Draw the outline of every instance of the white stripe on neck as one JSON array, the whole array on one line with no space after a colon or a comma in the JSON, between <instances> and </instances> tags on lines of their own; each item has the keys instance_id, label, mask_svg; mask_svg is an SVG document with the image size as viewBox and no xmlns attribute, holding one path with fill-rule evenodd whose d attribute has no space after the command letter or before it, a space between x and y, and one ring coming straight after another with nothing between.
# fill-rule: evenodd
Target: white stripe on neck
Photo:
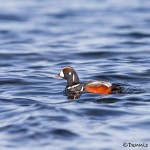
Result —
<instances>
[{"instance_id":1,"label":"white stripe on neck","mask_svg":"<svg viewBox=\"0 0 150 150\"><path fill-rule=\"evenodd\" d=\"M69 89L74 88L80 85L81 84L77 84L72 86L71 86L66 89Z\"/></svg>"},{"instance_id":2,"label":"white stripe on neck","mask_svg":"<svg viewBox=\"0 0 150 150\"><path fill-rule=\"evenodd\" d=\"M73 73L73 83L75 80L75 75Z\"/></svg>"}]
</instances>

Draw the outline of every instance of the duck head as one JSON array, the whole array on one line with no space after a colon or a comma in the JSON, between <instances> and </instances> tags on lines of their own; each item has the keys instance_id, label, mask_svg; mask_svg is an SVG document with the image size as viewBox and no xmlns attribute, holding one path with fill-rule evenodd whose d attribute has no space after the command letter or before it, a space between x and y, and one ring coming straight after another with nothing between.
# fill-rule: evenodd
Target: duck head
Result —
<instances>
[{"instance_id":1,"label":"duck head","mask_svg":"<svg viewBox=\"0 0 150 150\"><path fill-rule=\"evenodd\" d=\"M67 80L67 86L72 86L78 84L79 84L80 80L79 82L79 78L76 72L73 68L69 66L66 66L62 68L60 72L57 76L58 77L59 77L63 78Z\"/></svg>"}]
</instances>

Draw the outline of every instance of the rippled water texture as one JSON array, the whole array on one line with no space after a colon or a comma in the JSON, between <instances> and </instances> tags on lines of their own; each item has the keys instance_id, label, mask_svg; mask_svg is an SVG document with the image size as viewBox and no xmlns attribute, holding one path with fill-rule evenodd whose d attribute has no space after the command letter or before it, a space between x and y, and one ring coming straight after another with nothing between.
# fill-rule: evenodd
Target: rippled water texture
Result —
<instances>
[{"instance_id":1,"label":"rippled water texture","mask_svg":"<svg viewBox=\"0 0 150 150\"><path fill-rule=\"evenodd\" d=\"M88 150L127 150L132 148L122 146L124 142L149 144L148 147L133 148L143 150L150 149L150 64L150 0L94 0L53 0L0 0L0 88L0 150ZM104 80L117 83L127 84L140 92L126 94L98 95L83 93L79 100L69 100L63 95L63 91L66 85L66 81L54 77L65 64L74 67L78 73L82 81L97 80Z\"/></svg>"}]
</instances>

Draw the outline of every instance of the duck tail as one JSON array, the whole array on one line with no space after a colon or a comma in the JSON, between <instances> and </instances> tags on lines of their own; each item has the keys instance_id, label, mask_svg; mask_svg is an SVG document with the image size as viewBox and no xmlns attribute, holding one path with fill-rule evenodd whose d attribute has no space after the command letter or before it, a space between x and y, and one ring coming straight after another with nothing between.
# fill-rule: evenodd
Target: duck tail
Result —
<instances>
[{"instance_id":1,"label":"duck tail","mask_svg":"<svg viewBox=\"0 0 150 150\"><path fill-rule=\"evenodd\" d=\"M123 85L118 83L113 83L111 88L112 92L112 94L119 94L123 93Z\"/></svg>"}]
</instances>

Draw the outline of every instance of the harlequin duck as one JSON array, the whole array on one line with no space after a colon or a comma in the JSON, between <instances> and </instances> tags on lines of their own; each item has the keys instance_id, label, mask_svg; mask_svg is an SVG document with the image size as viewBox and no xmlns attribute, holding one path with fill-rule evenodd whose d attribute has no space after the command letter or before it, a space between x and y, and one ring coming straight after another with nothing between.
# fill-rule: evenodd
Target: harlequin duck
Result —
<instances>
[{"instance_id":1,"label":"harlequin duck","mask_svg":"<svg viewBox=\"0 0 150 150\"><path fill-rule=\"evenodd\" d=\"M68 92L74 94L80 94L84 92L84 91L87 92L98 94L112 94L121 93L122 89L120 85L118 84L114 84L110 82L102 81L91 81L83 83L81 83L78 76L76 72L73 68L69 66L66 66L62 68L60 72L57 76L58 77L59 77L63 78L67 80L66 92Z\"/></svg>"}]
</instances>

